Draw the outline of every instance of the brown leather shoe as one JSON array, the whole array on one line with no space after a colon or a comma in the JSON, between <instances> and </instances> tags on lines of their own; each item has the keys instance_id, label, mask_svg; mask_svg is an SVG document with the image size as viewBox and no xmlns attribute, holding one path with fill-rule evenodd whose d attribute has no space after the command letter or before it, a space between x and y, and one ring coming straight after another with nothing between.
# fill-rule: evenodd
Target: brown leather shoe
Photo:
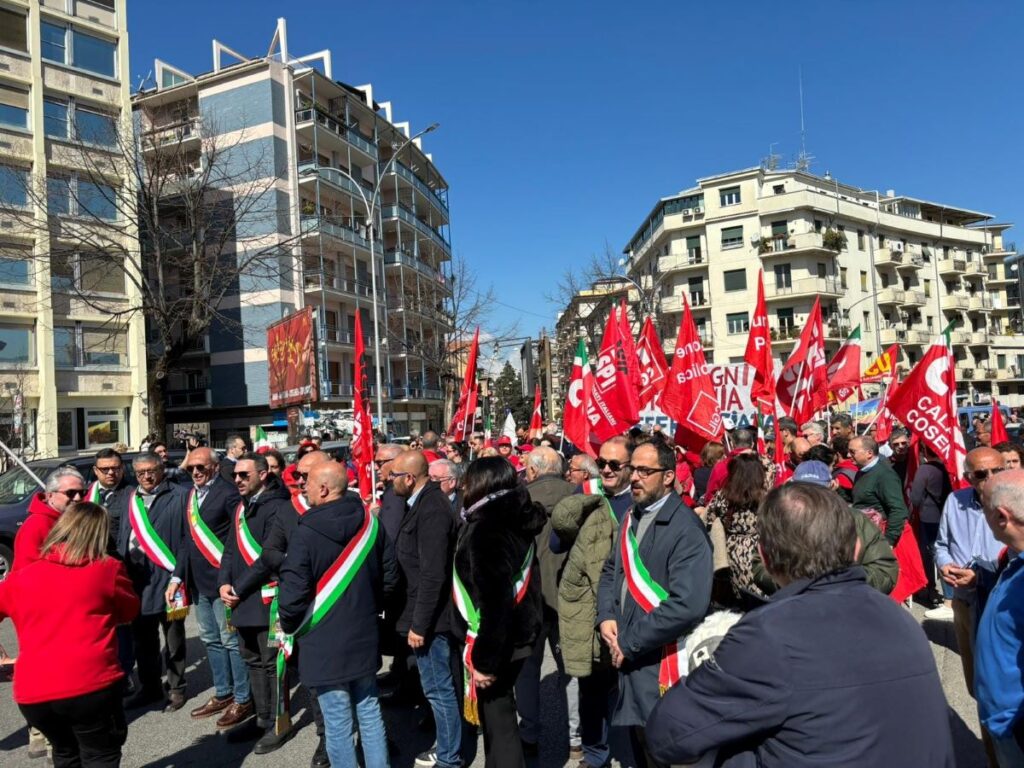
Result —
<instances>
[{"instance_id":1,"label":"brown leather shoe","mask_svg":"<svg viewBox=\"0 0 1024 768\"><path fill-rule=\"evenodd\" d=\"M243 704L232 702L227 708L223 716L216 721L216 728L219 730L224 730L232 728L252 717L254 713L253 703L251 701Z\"/></svg>"},{"instance_id":2,"label":"brown leather shoe","mask_svg":"<svg viewBox=\"0 0 1024 768\"><path fill-rule=\"evenodd\" d=\"M175 712L181 709L186 704L186 697L181 693L172 691L168 694L167 703L164 709L165 713Z\"/></svg>"},{"instance_id":3,"label":"brown leather shoe","mask_svg":"<svg viewBox=\"0 0 1024 768\"><path fill-rule=\"evenodd\" d=\"M221 712L228 708L234 701L233 696L228 696L220 699L215 696L209 699L204 705L192 710L190 714L193 719L202 719Z\"/></svg>"}]
</instances>

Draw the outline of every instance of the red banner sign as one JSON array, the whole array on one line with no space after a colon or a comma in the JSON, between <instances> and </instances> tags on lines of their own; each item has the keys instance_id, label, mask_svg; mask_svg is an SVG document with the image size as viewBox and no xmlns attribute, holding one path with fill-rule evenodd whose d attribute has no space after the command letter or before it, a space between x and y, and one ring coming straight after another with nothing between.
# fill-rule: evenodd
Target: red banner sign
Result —
<instances>
[{"instance_id":1,"label":"red banner sign","mask_svg":"<svg viewBox=\"0 0 1024 768\"><path fill-rule=\"evenodd\" d=\"M318 401L318 383L314 320L312 307L308 307L268 326L269 404L273 408Z\"/></svg>"}]
</instances>

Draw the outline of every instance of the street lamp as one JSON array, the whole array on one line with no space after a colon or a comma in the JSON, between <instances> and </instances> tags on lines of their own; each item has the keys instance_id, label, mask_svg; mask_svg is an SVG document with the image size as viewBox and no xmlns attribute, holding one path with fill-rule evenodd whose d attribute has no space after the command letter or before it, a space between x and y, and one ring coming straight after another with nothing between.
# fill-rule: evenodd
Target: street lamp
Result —
<instances>
[{"instance_id":1,"label":"street lamp","mask_svg":"<svg viewBox=\"0 0 1024 768\"><path fill-rule=\"evenodd\" d=\"M434 131L439 127L439 123L435 122L395 147L391 157L379 172L371 197L367 199L361 185L346 171L340 168L333 169L349 179L361 199L366 210L367 232L372 265L371 276L371 284L373 311L376 401L378 428L383 427L382 383L381 376L381 341L379 327L379 316L376 255L374 229L374 212L379 204L380 187L391 166L395 163L402 150L421 136Z\"/></svg>"}]
</instances>

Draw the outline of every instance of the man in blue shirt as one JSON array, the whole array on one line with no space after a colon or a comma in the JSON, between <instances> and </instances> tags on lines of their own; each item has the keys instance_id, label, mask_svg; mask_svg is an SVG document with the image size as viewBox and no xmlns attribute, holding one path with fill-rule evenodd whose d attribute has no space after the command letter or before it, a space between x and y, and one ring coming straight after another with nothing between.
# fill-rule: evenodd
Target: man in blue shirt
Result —
<instances>
[{"instance_id":1,"label":"man in blue shirt","mask_svg":"<svg viewBox=\"0 0 1024 768\"><path fill-rule=\"evenodd\" d=\"M1024 624L1024 470L1010 470L992 480L985 492L985 518L995 537L1008 547L1008 561L987 601L977 630L975 688L981 722L992 738L1000 768L1024 765L1024 723L1021 716L1024 705L1024 682L1021 678L1020 657L1024 650L1024 638L1018 629Z\"/></svg>"}]
</instances>

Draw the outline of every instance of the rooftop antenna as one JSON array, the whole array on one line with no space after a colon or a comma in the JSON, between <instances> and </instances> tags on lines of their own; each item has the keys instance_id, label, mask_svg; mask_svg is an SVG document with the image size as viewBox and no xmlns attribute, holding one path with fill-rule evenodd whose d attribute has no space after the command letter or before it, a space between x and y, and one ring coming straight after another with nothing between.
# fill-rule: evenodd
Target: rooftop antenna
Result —
<instances>
[{"instance_id":1,"label":"rooftop antenna","mask_svg":"<svg viewBox=\"0 0 1024 768\"><path fill-rule=\"evenodd\" d=\"M813 158L806 151L806 140L802 79L802 65L799 69L799 92L800 114L801 144L801 148L796 163L796 171L808 172Z\"/></svg>"},{"instance_id":2,"label":"rooftop antenna","mask_svg":"<svg viewBox=\"0 0 1024 768\"><path fill-rule=\"evenodd\" d=\"M778 169L780 156L774 152L774 148L777 144L777 141L769 144L769 154L762 160L761 165L762 170L767 171L774 171Z\"/></svg>"}]
</instances>

